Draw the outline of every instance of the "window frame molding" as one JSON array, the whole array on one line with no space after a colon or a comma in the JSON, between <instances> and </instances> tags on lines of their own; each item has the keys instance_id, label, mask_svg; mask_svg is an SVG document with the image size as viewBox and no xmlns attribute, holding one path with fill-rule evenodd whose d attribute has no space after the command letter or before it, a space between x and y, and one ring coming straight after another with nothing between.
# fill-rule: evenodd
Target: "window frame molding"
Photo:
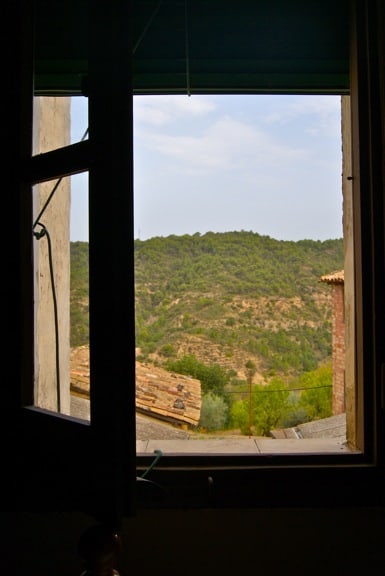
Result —
<instances>
[{"instance_id":1,"label":"window frame molding","mask_svg":"<svg viewBox=\"0 0 385 576\"><path fill-rule=\"evenodd\" d=\"M154 468L150 476L157 486L170 488L176 497L177 506L190 506L194 500L197 506L238 506L316 506L377 505L383 501L384 491L383 467L384 463L383 416L384 407L380 395L383 380L384 352L381 342L385 341L383 293L385 293L384 276L384 235L383 176L384 154L381 144L384 108L380 100L381 89L378 56L385 46L380 43L376 11L382 9L379 2L376 9L359 0L353 0L351 19L351 49L352 167L354 246L356 342L356 444L361 453L349 455L344 454L322 455L318 454L238 456L179 456L169 457ZM143 470L150 465L151 459L142 457L140 461ZM158 488L157 497L163 502L162 490ZM142 500L146 507L146 496Z\"/></svg>"},{"instance_id":2,"label":"window frame molding","mask_svg":"<svg viewBox=\"0 0 385 576\"><path fill-rule=\"evenodd\" d=\"M115 524L140 508L185 507L189 508L218 507L376 506L384 502L384 402L382 398L385 330L384 290L384 171L383 133L384 107L380 99L383 90L376 50L380 43L377 11L383 11L383 1L369 4L361 0L353 0L351 84L352 111L353 187L356 271L357 367L357 427L365 432L361 438L362 454L321 455L317 454L253 456L238 455L164 456L153 469L147 482L139 476L152 462L149 456L135 456L135 388L122 382L135 382L135 331L133 261L133 155L131 74L121 74L122 70L131 71L129 32L130 3L117 0L103 6L93 5L90 11L90 41L88 90L90 138L87 142L33 158L31 148L33 84L33 55L30 50L32 34L27 0L16 0L10 29L21 42L15 64L23 63L22 75L14 77L8 96L18 94L11 106L15 115L20 114L19 128L7 151L10 162L18 159L18 179L9 177L7 184L19 192L10 200L19 215L19 242L12 253L20 264L17 276L23 288L8 296L18 309L17 340L22 359L17 369L17 384L5 397L12 408L2 424L4 432L17 421L22 433L14 451L8 456L15 462L19 477L29 481L17 484L18 498L28 509L80 509ZM37 182L84 170L90 170L90 308L91 424L32 407L33 341L32 235L26 232L32 220L31 186ZM106 22L113 24L105 41L100 43L100 29L106 29ZM111 362L112 353L127 360L118 365ZM105 189L111 190L106 211ZM122 267L122 253L127 259ZM110 226L106 235L106 220Z\"/></svg>"}]
</instances>

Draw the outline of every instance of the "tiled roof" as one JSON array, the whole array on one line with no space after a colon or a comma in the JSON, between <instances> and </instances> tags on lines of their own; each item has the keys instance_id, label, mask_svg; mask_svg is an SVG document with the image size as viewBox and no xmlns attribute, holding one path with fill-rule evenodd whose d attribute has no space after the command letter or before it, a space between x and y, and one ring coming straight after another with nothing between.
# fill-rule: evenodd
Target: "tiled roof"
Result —
<instances>
[{"instance_id":1,"label":"tiled roof","mask_svg":"<svg viewBox=\"0 0 385 576\"><path fill-rule=\"evenodd\" d=\"M169 372L156 366L136 362L136 408L138 412L179 425L196 427L199 423L201 408L201 384L199 380L186 376ZM89 356L89 346L82 346L71 350L71 392L89 398L90 379Z\"/></svg>"},{"instance_id":2,"label":"tiled roof","mask_svg":"<svg viewBox=\"0 0 385 576\"><path fill-rule=\"evenodd\" d=\"M199 422L201 407L201 384L199 380L186 376L168 372L165 370L152 365L150 366L137 362L136 365L136 407L139 411L165 420L197 426Z\"/></svg>"},{"instance_id":3,"label":"tiled roof","mask_svg":"<svg viewBox=\"0 0 385 576\"><path fill-rule=\"evenodd\" d=\"M321 276L320 282L324 282L330 284L343 284L344 282L344 270L342 269L343 270L336 271L330 274Z\"/></svg>"}]
</instances>

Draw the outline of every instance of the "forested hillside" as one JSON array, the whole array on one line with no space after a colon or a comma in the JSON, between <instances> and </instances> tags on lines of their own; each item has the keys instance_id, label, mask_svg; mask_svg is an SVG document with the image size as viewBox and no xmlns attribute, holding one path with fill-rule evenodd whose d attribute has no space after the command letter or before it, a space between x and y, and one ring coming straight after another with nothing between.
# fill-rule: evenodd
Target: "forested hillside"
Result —
<instances>
[{"instance_id":1,"label":"forested hillside","mask_svg":"<svg viewBox=\"0 0 385 576\"><path fill-rule=\"evenodd\" d=\"M256 366L256 382L279 374L296 376L315 369L331 356L331 288L320 281L321 276L343 268L344 247L342 239L322 241L280 241L251 232L241 231L162 237L135 241L136 334L138 360L156 363L163 366L186 356L193 356L206 365L218 365L240 379L246 376L245 364L251 360ZM71 346L86 344L88 340L88 243L76 242L71 244Z\"/></svg>"}]
</instances>

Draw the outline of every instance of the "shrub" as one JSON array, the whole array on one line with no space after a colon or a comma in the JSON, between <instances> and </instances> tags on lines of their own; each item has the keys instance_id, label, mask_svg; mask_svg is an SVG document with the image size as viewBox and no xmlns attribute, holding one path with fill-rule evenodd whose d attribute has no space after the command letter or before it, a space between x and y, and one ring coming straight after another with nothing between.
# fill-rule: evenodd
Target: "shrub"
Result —
<instances>
[{"instance_id":1,"label":"shrub","mask_svg":"<svg viewBox=\"0 0 385 576\"><path fill-rule=\"evenodd\" d=\"M199 425L209 431L219 430L224 428L228 419L228 407L223 398L210 392L203 396L202 401L202 405Z\"/></svg>"}]
</instances>

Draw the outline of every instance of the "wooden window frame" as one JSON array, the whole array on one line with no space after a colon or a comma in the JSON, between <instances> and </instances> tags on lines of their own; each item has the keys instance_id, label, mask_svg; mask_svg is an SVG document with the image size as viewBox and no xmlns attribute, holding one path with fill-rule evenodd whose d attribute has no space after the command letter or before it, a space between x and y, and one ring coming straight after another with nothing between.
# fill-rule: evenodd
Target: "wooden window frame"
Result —
<instances>
[{"instance_id":1,"label":"wooden window frame","mask_svg":"<svg viewBox=\"0 0 385 576\"><path fill-rule=\"evenodd\" d=\"M33 43L28 1L10 2L10 28L6 39L15 52L9 86L2 96L18 119L17 128L8 121L9 142L5 157L17 168L5 178L8 205L18 216L18 239L6 255L6 263L14 276L6 296L12 304L10 320L16 325L16 335L8 352L14 366L8 376L13 385L4 393L8 410L2 422L3 438L17 425L21 429L16 441L6 447L6 459L17 472L17 481L8 488L26 509L78 509L114 523L143 507L257 507L379 505L383 501L384 429L383 375L385 330L384 217L383 89L378 52L380 41L378 14L383 12L383 2L352 1L351 97L352 101L352 135L357 361L357 429L364 431L358 441L362 453L347 455L208 456L169 456L152 470L150 482L136 478L150 463L149 457L135 457L135 387L122 384L135 381L135 331L133 263L132 95L129 40L130 3L118 0L102 7L94 4L90 19L90 45L88 86L89 108L89 141L33 158L31 149L32 131L33 61L30 48ZM33 339L32 236L28 228L32 219L31 187L35 183L85 170L90 172L90 309L91 423L33 408ZM100 43L100 26L109 37ZM124 358L124 362L112 362L112 357Z\"/></svg>"}]
</instances>

